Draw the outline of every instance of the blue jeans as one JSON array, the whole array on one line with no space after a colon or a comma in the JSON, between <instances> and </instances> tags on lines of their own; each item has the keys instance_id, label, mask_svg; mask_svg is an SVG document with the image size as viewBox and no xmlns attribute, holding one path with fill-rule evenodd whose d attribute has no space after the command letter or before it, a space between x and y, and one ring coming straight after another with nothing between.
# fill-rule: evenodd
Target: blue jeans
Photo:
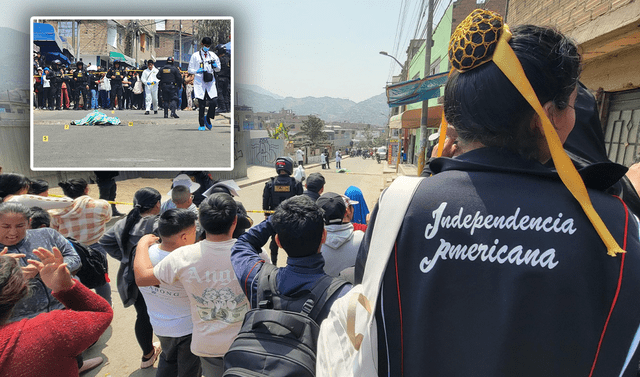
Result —
<instances>
[{"instance_id":1,"label":"blue jeans","mask_svg":"<svg viewBox=\"0 0 640 377\"><path fill-rule=\"evenodd\" d=\"M183 88L181 85L178 95L178 109L181 109L182 107L182 98Z\"/></svg>"},{"instance_id":2,"label":"blue jeans","mask_svg":"<svg viewBox=\"0 0 640 377\"><path fill-rule=\"evenodd\" d=\"M96 89L91 89L91 109L96 109L98 106L98 99L97 94L98 94Z\"/></svg>"}]
</instances>

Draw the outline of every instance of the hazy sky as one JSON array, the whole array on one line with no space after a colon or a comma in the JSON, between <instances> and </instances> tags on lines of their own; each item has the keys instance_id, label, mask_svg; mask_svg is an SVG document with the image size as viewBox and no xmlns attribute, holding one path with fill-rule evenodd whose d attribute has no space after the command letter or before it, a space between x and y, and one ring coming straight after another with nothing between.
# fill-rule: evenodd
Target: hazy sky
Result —
<instances>
[{"instance_id":1,"label":"hazy sky","mask_svg":"<svg viewBox=\"0 0 640 377\"><path fill-rule=\"evenodd\" d=\"M281 96L303 97L307 96L347 98L358 102L382 93L390 74L399 74L400 68L395 61L378 53L382 50L392 53L401 2L376 0L274 1L253 0L249 1L176 1L158 0L151 3L139 2L133 7L131 1L113 0L106 2L92 2L85 0L67 0L57 6L38 6L36 1L28 0L14 3L4 11L11 13L0 18L0 25L28 32L30 16L90 16L121 17L126 15L148 18L161 18L165 16L178 16L188 18L202 16L233 16L235 21L234 56L237 82L258 85ZM405 44L397 57L404 62ZM109 5L101 8L100 3Z\"/></svg>"}]
</instances>

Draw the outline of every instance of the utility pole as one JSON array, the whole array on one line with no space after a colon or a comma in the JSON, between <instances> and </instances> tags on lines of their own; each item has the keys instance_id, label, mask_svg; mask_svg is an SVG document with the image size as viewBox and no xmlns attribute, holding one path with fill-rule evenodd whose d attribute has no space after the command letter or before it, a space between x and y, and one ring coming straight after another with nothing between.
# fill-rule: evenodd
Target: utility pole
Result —
<instances>
[{"instance_id":1,"label":"utility pole","mask_svg":"<svg viewBox=\"0 0 640 377\"><path fill-rule=\"evenodd\" d=\"M428 104L428 100L423 100L422 105L420 131L420 146L418 164L418 170L417 174L419 177L424 168L425 163L425 159L427 139ZM433 30L432 32L434 0L429 0L428 9L428 14L427 29L425 45L425 62L424 77L429 76L432 44L432 38Z\"/></svg>"},{"instance_id":2,"label":"utility pole","mask_svg":"<svg viewBox=\"0 0 640 377\"><path fill-rule=\"evenodd\" d=\"M182 32L182 23L180 19L179 24L179 61L178 66L180 70L182 66L182 38L181 40Z\"/></svg>"}]
</instances>

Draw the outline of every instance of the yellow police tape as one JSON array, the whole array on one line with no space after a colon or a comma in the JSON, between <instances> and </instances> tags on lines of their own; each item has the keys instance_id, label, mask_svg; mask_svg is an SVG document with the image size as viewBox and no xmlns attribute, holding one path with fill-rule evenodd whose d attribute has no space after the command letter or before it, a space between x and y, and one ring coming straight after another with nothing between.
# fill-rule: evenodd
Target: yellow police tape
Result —
<instances>
[{"instance_id":1,"label":"yellow police tape","mask_svg":"<svg viewBox=\"0 0 640 377\"><path fill-rule=\"evenodd\" d=\"M275 212L276 211L270 210L247 210L248 213L264 213L271 214ZM128 202L108 201L106 201L110 204L130 205L133 206L133 203ZM63 195L49 194L49 196L54 197L66 197Z\"/></svg>"}]
</instances>

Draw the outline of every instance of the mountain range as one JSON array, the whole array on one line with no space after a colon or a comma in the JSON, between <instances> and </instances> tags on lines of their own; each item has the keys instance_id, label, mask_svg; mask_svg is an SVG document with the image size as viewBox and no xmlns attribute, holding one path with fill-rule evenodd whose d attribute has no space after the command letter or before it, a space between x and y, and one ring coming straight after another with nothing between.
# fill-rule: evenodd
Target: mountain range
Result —
<instances>
[{"instance_id":1,"label":"mountain range","mask_svg":"<svg viewBox=\"0 0 640 377\"><path fill-rule=\"evenodd\" d=\"M364 123L379 126L387 125L389 110L384 92L378 95L357 103L347 99L328 97L306 97L302 98L284 97L268 91L256 85L249 85L236 83L237 104L252 107L254 112L276 112L282 109L290 110L299 115L316 115L326 122L342 122ZM30 56L30 35L11 28L0 27L0 51L4 51L0 63L0 71L2 75L0 82L0 93L15 89L24 89L29 90L31 83L30 79L32 64Z\"/></svg>"},{"instance_id":2,"label":"mountain range","mask_svg":"<svg viewBox=\"0 0 640 377\"><path fill-rule=\"evenodd\" d=\"M236 83L237 104L252 107L254 112L276 112L282 109L292 110L296 115L315 115L327 122L341 122L364 123L382 127L388 123L389 108L386 101L386 95L382 93L378 95L357 103L351 100L331 97L306 97L302 98L282 97L255 85L249 85Z\"/></svg>"},{"instance_id":3,"label":"mountain range","mask_svg":"<svg viewBox=\"0 0 640 377\"><path fill-rule=\"evenodd\" d=\"M31 84L30 75L32 71L32 62L29 58L29 43L30 35L11 28L4 27L0 27L0 51L2 51L2 57L0 60L0 72L2 72L2 78L0 81L0 92L4 92L15 89L29 89Z\"/></svg>"}]
</instances>

